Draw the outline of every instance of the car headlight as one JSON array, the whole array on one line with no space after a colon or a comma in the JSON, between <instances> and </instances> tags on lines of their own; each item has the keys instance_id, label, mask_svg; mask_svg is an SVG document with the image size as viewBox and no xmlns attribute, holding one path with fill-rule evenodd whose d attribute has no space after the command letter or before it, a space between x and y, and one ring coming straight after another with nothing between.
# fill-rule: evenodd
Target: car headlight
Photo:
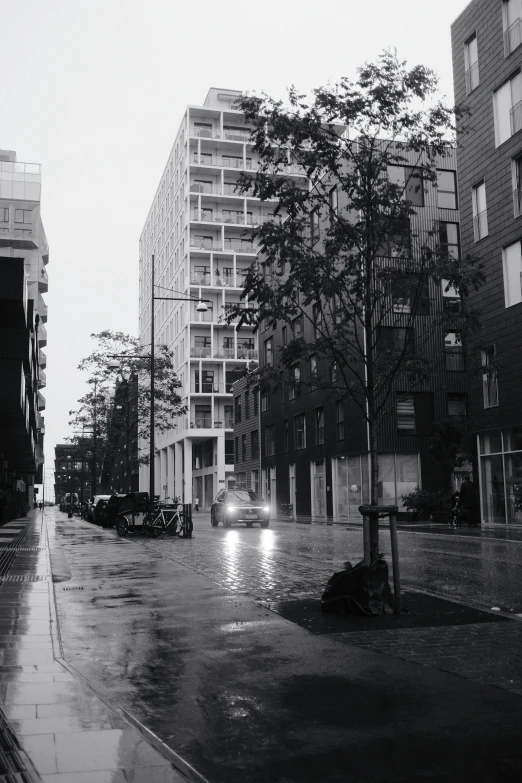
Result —
<instances>
[{"instance_id":1,"label":"car headlight","mask_svg":"<svg viewBox=\"0 0 522 783\"><path fill-rule=\"evenodd\" d=\"M226 506L226 510L230 512L234 512L238 510L237 509L235 506Z\"/></svg>"},{"instance_id":2,"label":"car headlight","mask_svg":"<svg viewBox=\"0 0 522 783\"><path fill-rule=\"evenodd\" d=\"M268 506L264 506L262 510L264 511L262 512L269 513L270 511L270 507Z\"/></svg>"}]
</instances>

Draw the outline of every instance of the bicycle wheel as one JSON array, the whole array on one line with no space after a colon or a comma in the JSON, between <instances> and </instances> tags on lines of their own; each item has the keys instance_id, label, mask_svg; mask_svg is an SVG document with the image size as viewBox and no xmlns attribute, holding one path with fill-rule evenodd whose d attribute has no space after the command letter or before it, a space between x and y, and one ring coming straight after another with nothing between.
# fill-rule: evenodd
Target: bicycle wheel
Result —
<instances>
[{"instance_id":1,"label":"bicycle wheel","mask_svg":"<svg viewBox=\"0 0 522 783\"><path fill-rule=\"evenodd\" d=\"M145 516L144 524L147 535L150 537L155 538L159 537L163 531L162 524L158 516L153 518L149 515Z\"/></svg>"},{"instance_id":2,"label":"bicycle wheel","mask_svg":"<svg viewBox=\"0 0 522 783\"><path fill-rule=\"evenodd\" d=\"M171 536L175 536L179 534L179 518L178 514L172 515L166 528L167 534Z\"/></svg>"},{"instance_id":3,"label":"bicycle wheel","mask_svg":"<svg viewBox=\"0 0 522 783\"><path fill-rule=\"evenodd\" d=\"M184 538L191 538L193 530L193 524L191 519L183 516L182 520L181 535Z\"/></svg>"},{"instance_id":4,"label":"bicycle wheel","mask_svg":"<svg viewBox=\"0 0 522 783\"><path fill-rule=\"evenodd\" d=\"M122 516L123 517L118 517L116 526L118 534L121 536L127 536L129 531L129 525L128 521L126 517Z\"/></svg>"}]
</instances>

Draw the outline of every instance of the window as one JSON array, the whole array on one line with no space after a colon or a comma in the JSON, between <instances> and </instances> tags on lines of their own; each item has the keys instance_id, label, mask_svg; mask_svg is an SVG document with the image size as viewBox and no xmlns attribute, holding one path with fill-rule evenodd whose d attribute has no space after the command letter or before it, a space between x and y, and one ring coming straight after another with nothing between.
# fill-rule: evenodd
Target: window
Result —
<instances>
[{"instance_id":1,"label":"window","mask_svg":"<svg viewBox=\"0 0 522 783\"><path fill-rule=\"evenodd\" d=\"M318 407L315 412L315 425L316 445L324 445L324 411L323 407Z\"/></svg>"},{"instance_id":2,"label":"window","mask_svg":"<svg viewBox=\"0 0 522 783\"><path fill-rule=\"evenodd\" d=\"M235 424L237 424L241 422L241 399L239 396L235 398L234 403L234 414Z\"/></svg>"},{"instance_id":3,"label":"window","mask_svg":"<svg viewBox=\"0 0 522 783\"><path fill-rule=\"evenodd\" d=\"M331 215L331 222L333 222L333 215L338 215L338 190L336 185L329 191L329 203Z\"/></svg>"},{"instance_id":4,"label":"window","mask_svg":"<svg viewBox=\"0 0 522 783\"><path fill-rule=\"evenodd\" d=\"M224 408L225 424L225 428L232 429L234 425L234 414L232 405L225 405Z\"/></svg>"},{"instance_id":5,"label":"window","mask_svg":"<svg viewBox=\"0 0 522 783\"><path fill-rule=\"evenodd\" d=\"M456 314L461 312L462 306L460 294L457 289L446 280L441 281L443 301L443 311Z\"/></svg>"},{"instance_id":6,"label":"window","mask_svg":"<svg viewBox=\"0 0 522 783\"><path fill-rule=\"evenodd\" d=\"M253 398L253 414L254 416L258 416L259 412L259 387L255 387L252 392Z\"/></svg>"},{"instance_id":7,"label":"window","mask_svg":"<svg viewBox=\"0 0 522 783\"><path fill-rule=\"evenodd\" d=\"M234 442L234 446L235 462L238 463L239 461L239 452L238 437L235 437Z\"/></svg>"},{"instance_id":8,"label":"window","mask_svg":"<svg viewBox=\"0 0 522 783\"><path fill-rule=\"evenodd\" d=\"M493 93L493 99L495 130L495 145L499 146L522 128L522 74L519 72L512 77Z\"/></svg>"},{"instance_id":9,"label":"window","mask_svg":"<svg viewBox=\"0 0 522 783\"><path fill-rule=\"evenodd\" d=\"M310 390L315 389L318 377L318 369L317 356L314 354L310 356Z\"/></svg>"},{"instance_id":10,"label":"window","mask_svg":"<svg viewBox=\"0 0 522 783\"><path fill-rule=\"evenodd\" d=\"M340 379L338 363L334 360L331 364L330 371L330 378L332 383L337 383Z\"/></svg>"},{"instance_id":11,"label":"window","mask_svg":"<svg viewBox=\"0 0 522 783\"><path fill-rule=\"evenodd\" d=\"M518 241L502 249L505 302L505 306L510 307L522 301L522 264L521 243Z\"/></svg>"},{"instance_id":12,"label":"window","mask_svg":"<svg viewBox=\"0 0 522 783\"><path fill-rule=\"evenodd\" d=\"M409 355L414 352L414 331L412 328L392 327L380 327L378 334L378 347L381 352L388 351L394 355L399 354Z\"/></svg>"},{"instance_id":13,"label":"window","mask_svg":"<svg viewBox=\"0 0 522 783\"><path fill-rule=\"evenodd\" d=\"M314 335L314 340L317 340L321 338L323 329L323 314L321 304L320 302L316 302L313 306L312 311L312 316Z\"/></svg>"},{"instance_id":14,"label":"window","mask_svg":"<svg viewBox=\"0 0 522 783\"><path fill-rule=\"evenodd\" d=\"M397 429L401 432L412 434L415 434L415 416L414 397L407 397L397 402L396 410L397 422Z\"/></svg>"},{"instance_id":15,"label":"window","mask_svg":"<svg viewBox=\"0 0 522 783\"><path fill-rule=\"evenodd\" d=\"M0 208L0 222L9 222L9 208L1 207Z\"/></svg>"},{"instance_id":16,"label":"window","mask_svg":"<svg viewBox=\"0 0 522 783\"><path fill-rule=\"evenodd\" d=\"M483 392L484 408L495 407L499 405L498 384L496 364L496 349L494 345L481 351L481 359L483 379Z\"/></svg>"},{"instance_id":17,"label":"window","mask_svg":"<svg viewBox=\"0 0 522 783\"><path fill-rule=\"evenodd\" d=\"M479 84L478 54L477 37L475 33L464 45L465 69L466 91L467 94L471 93Z\"/></svg>"},{"instance_id":18,"label":"window","mask_svg":"<svg viewBox=\"0 0 522 783\"><path fill-rule=\"evenodd\" d=\"M255 460L259 458L259 430L255 430L251 432L251 459Z\"/></svg>"},{"instance_id":19,"label":"window","mask_svg":"<svg viewBox=\"0 0 522 783\"><path fill-rule=\"evenodd\" d=\"M287 333L288 331L286 326L283 326L282 329L282 343L283 345L287 345L288 338Z\"/></svg>"},{"instance_id":20,"label":"window","mask_svg":"<svg viewBox=\"0 0 522 783\"><path fill-rule=\"evenodd\" d=\"M265 391L261 393L261 410L262 412L267 411L270 407L270 395L268 390Z\"/></svg>"},{"instance_id":21,"label":"window","mask_svg":"<svg viewBox=\"0 0 522 783\"><path fill-rule=\"evenodd\" d=\"M318 241L320 234L319 215L317 209L314 209L310 214L310 221L311 241L313 245Z\"/></svg>"},{"instance_id":22,"label":"window","mask_svg":"<svg viewBox=\"0 0 522 783\"><path fill-rule=\"evenodd\" d=\"M249 399L250 395L248 389L245 390L244 405L244 415L245 421L249 419L249 408L250 410Z\"/></svg>"},{"instance_id":23,"label":"window","mask_svg":"<svg viewBox=\"0 0 522 783\"><path fill-rule=\"evenodd\" d=\"M265 452L266 456L271 456L275 454L275 428L273 424L265 427Z\"/></svg>"},{"instance_id":24,"label":"window","mask_svg":"<svg viewBox=\"0 0 522 783\"><path fill-rule=\"evenodd\" d=\"M388 168L388 176L391 184L397 185L400 189L403 198L415 206L424 206L424 187L422 171L419 167L400 166L390 165Z\"/></svg>"},{"instance_id":25,"label":"window","mask_svg":"<svg viewBox=\"0 0 522 783\"><path fill-rule=\"evenodd\" d=\"M461 335L459 332L452 332L445 332L445 364L446 370L453 371L465 371L465 358Z\"/></svg>"},{"instance_id":26,"label":"window","mask_svg":"<svg viewBox=\"0 0 522 783\"><path fill-rule=\"evenodd\" d=\"M299 316L292 321L293 339L299 339L304 337L303 330L303 316Z\"/></svg>"},{"instance_id":27,"label":"window","mask_svg":"<svg viewBox=\"0 0 522 783\"><path fill-rule=\"evenodd\" d=\"M439 241L441 249L446 251L451 257L458 259L460 253L459 240L459 227L457 223L453 223L440 221L438 225L439 231Z\"/></svg>"},{"instance_id":28,"label":"window","mask_svg":"<svg viewBox=\"0 0 522 783\"><path fill-rule=\"evenodd\" d=\"M247 438L246 434L241 435L241 439L242 461L246 463L247 457Z\"/></svg>"},{"instance_id":29,"label":"window","mask_svg":"<svg viewBox=\"0 0 522 783\"><path fill-rule=\"evenodd\" d=\"M15 223L30 224L32 223L32 210L15 209Z\"/></svg>"},{"instance_id":30,"label":"window","mask_svg":"<svg viewBox=\"0 0 522 783\"><path fill-rule=\"evenodd\" d=\"M293 365L289 371L290 375L289 390L289 399L293 399L300 394L300 369L299 365Z\"/></svg>"},{"instance_id":31,"label":"window","mask_svg":"<svg viewBox=\"0 0 522 783\"><path fill-rule=\"evenodd\" d=\"M305 414L301 413L294 417L294 440L296 449L302 449L306 448L306 425Z\"/></svg>"},{"instance_id":32,"label":"window","mask_svg":"<svg viewBox=\"0 0 522 783\"><path fill-rule=\"evenodd\" d=\"M287 452L289 451L289 426L288 419L284 419L284 451Z\"/></svg>"},{"instance_id":33,"label":"window","mask_svg":"<svg viewBox=\"0 0 522 783\"><path fill-rule=\"evenodd\" d=\"M342 401L338 401L336 404L336 440L344 440L345 436L344 415L344 405Z\"/></svg>"},{"instance_id":34,"label":"window","mask_svg":"<svg viewBox=\"0 0 522 783\"><path fill-rule=\"evenodd\" d=\"M452 209L457 209L456 178L454 170L447 170L437 169L437 205L439 208Z\"/></svg>"},{"instance_id":35,"label":"window","mask_svg":"<svg viewBox=\"0 0 522 783\"><path fill-rule=\"evenodd\" d=\"M512 159L512 181L513 189L514 211L514 217L517 218L522 215L522 155L519 155Z\"/></svg>"},{"instance_id":36,"label":"window","mask_svg":"<svg viewBox=\"0 0 522 783\"><path fill-rule=\"evenodd\" d=\"M467 394L447 394L447 414L448 418L457 421L465 420L467 415Z\"/></svg>"},{"instance_id":37,"label":"window","mask_svg":"<svg viewBox=\"0 0 522 783\"><path fill-rule=\"evenodd\" d=\"M265 366L269 367L273 367L273 339L269 337L264 343L264 360Z\"/></svg>"},{"instance_id":38,"label":"window","mask_svg":"<svg viewBox=\"0 0 522 783\"><path fill-rule=\"evenodd\" d=\"M503 0L503 9L504 52L506 58L522 43L521 28L521 0Z\"/></svg>"},{"instance_id":39,"label":"window","mask_svg":"<svg viewBox=\"0 0 522 783\"><path fill-rule=\"evenodd\" d=\"M474 227L474 241L476 242L488 235L487 211L485 182L482 182L472 188L473 219Z\"/></svg>"}]
</instances>

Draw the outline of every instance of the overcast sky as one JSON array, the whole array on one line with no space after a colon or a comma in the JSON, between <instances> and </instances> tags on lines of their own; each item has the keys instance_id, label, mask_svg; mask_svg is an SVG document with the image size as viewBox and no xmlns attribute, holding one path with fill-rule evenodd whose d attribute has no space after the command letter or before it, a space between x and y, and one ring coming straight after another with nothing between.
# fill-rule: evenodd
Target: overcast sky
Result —
<instances>
[{"instance_id":1,"label":"overcast sky","mask_svg":"<svg viewBox=\"0 0 522 783\"><path fill-rule=\"evenodd\" d=\"M68 412L85 389L85 377L76 369L80 359L91 351L90 333L107 328L138 334L138 238L186 104L202 104L209 86L259 91L282 97L291 83L305 90L354 74L357 66L376 57L384 48L394 46L410 66L421 62L439 73L441 92L452 99L450 24L467 4L467 0L438 0L437 4L408 0L356 0L262 0L257 3L221 0L0 0L0 148L17 150L19 161L42 163L42 215L50 248L47 366L46 455L48 469L53 467L54 445L68 434Z\"/></svg>"}]
</instances>

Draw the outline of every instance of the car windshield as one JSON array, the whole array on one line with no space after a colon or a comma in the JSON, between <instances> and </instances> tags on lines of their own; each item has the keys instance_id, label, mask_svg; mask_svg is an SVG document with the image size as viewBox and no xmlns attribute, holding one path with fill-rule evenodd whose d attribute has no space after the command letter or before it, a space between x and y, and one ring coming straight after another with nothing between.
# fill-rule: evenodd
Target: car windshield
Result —
<instances>
[{"instance_id":1,"label":"car windshield","mask_svg":"<svg viewBox=\"0 0 522 783\"><path fill-rule=\"evenodd\" d=\"M257 500L256 494L252 491L229 491L227 494L227 501L232 501L249 502Z\"/></svg>"}]
</instances>

